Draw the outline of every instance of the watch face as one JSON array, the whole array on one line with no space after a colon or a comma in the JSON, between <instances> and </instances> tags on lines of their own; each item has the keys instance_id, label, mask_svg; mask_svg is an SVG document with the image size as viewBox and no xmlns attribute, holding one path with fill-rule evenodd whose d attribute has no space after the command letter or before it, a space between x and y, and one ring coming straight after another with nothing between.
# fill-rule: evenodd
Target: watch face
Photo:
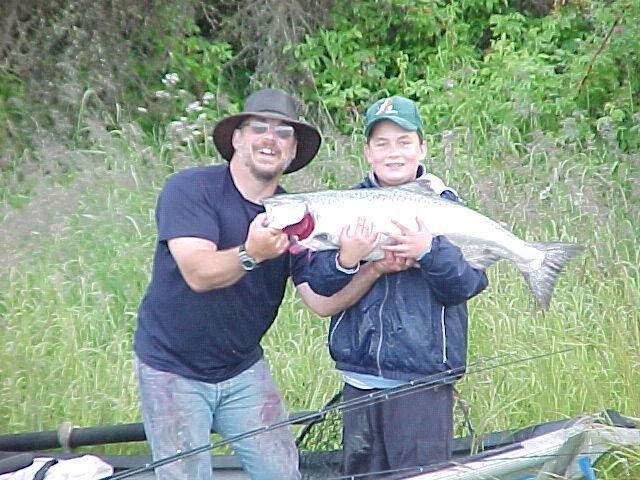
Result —
<instances>
[{"instance_id":1,"label":"watch face","mask_svg":"<svg viewBox=\"0 0 640 480\"><path fill-rule=\"evenodd\" d=\"M255 266L257 262L256 261L248 257L244 257L246 258L241 258L241 263L242 267L246 270L252 270Z\"/></svg>"},{"instance_id":2,"label":"watch face","mask_svg":"<svg viewBox=\"0 0 640 480\"><path fill-rule=\"evenodd\" d=\"M248 255L244 249L245 248L241 248L239 252L239 258L241 266L246 270L249 271L254 269L258 263L257 261Z\"/></svg>"}]
</instances>

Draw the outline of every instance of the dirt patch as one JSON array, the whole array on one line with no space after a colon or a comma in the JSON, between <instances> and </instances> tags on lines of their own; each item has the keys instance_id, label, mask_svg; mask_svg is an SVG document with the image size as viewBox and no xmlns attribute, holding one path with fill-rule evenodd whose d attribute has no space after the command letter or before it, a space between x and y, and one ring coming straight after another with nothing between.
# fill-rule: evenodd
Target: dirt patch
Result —
<instances>
[{"instance_id":1,"label":"dirt patch","mask_svg":"<svg viewBox=\"0 0 640 480\"><path fill-rule=\"evenodd\" d=\"M73 215L78 211L83 195L103 190L105 182L113 181L127 188L136 188L136 181L129 166L135 159L149 163L149 171L153 172L153 154L140 143L141 132L130 127L125 133L129 152L125 151L122 140L115 139L96 121L89 125L93 142L100 146L90 150L73 150L62 145L50 136L41 136L34 156L37 160L25 165L20 173L23 180L33 186L28 205L22 208L0 207L0 236L3 245L0 251L0 272L5 271L28 259L29 255L42 244L44 238L63 236ZM115 169L108 168L109 163L120 165ZM136 158L131 158L131 151L135 152ZM99 215L105 212L94 212Z\"/></svg>"},{"instance_id":2,"label":"dirt patch","mask_svg":"<svg viewBox=\"0 0 640 480\"><path fill-rule=\"evenodd\" d=\"M5 219L0 224L0 236L3 240L4 247L0 253L0 270L9 269L27 258L35 246L35 241L40 242L42 237L49 237L61 234L67 228L69 215L77 209L79 195L78 190L72 187L68 188L41 185L37 187L32 201L25 207L21 209L11 209L5 213Z\"/></svg>"}]
</instances>

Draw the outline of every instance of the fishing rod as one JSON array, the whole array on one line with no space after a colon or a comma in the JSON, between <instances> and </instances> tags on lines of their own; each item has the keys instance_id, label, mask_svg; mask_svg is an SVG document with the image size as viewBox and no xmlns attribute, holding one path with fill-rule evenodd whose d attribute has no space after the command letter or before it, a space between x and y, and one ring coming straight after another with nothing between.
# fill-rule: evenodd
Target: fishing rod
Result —
<instances>
[{"instance_id":1,"label":"fishing rod","mask_svg":"<svg viewBox=\"0 0 640 480\"><path fill-rule=\"evenodd\" d=\"M612 449L598 450L590 448L586 451L568 451L564 452L511 455L506 455L523 449L522 443L530 439L528 437L520 440L515 439L521 431L514 431L504 443L491 446L485 451L474 458L469 456L463 461L449 460L426 465L418 465L400 468L353 474L327 478L326 480L357 480L364 477L373 478L390 475L403 474L427 474L446 468L455 468L459 470L475 471L475 463L494 464L524 460L548 460L561 459L562 461L575 460L585 479L590 480L597 479L592 465L603 456L612 452L623 453L628 448ZM613 427L622 427L640 429L640 419L631 417L621 416L617 411L605 410L600 417L592 416L594 422ZM576 433L582 435L587 431L587 425L584 431ZM571 419L567 419L565 423L573 421ZM592 446L591 440L586 444ZM565 443L561 449L567 448ZM566 427L562 426L558 431ZM554 474L560 473L555 470Z\"/></svg>"},{"instance_id":2,"label":"fishing rod","mask_svg":"<svg viewBox=\"0 0 640 480\"><path fill-rule=\"evenodd\" d=\"M460 462L450 461L446 462L442 462L421 466L415 466L364 473L360 473L328 478L325 480L357 480L364 477L368 478L386 475L416 473L427 473L438 470L445 467L457 467L472 470L474 468ZM550 459L557 458L570 458L575 457L575 453L558 453L556 454L524 455L520 456L494 458L482 458L481 462L498 462L520 460ZM601 456L610 452L608 451L590 451L588 455L596 455Z\"/></svg>"},{"instance_id":3,"label":"fishing rod","mask_svg":"<svg viewBox=\"0 0 640 480\"><path fill-rule=\"evenodd\" d=\"M400 386L374 392L351 400L325 406L317 411L304 414L296 418L295 422L304 422L324 417L329 412L347 412L393 398L397 398L417 391L430 389L445 383L455 381L457 377L463 374L472 375L556 355L567 353L576 349L574 347L516 359L495 365L483 366L476 366L490 360L497 360L511 354L497 355L493 357L485 358L468 366L463 366L441 372L408 382ZM107 477L102 480L121 480L174 462L198 454L250 437L292 425L294 421L287 419L268 425L256 428L237 435L182 452L154 461L140 467Z\"/></svg>"}]
</instances>

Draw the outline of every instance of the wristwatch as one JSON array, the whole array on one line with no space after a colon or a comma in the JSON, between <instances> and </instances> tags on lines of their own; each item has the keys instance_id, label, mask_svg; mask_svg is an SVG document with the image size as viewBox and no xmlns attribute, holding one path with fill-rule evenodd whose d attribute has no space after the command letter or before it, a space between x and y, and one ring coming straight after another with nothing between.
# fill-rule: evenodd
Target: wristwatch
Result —
<instances>
[{"instance_id":1,"label":"wristwatch","mask_svg":"<svg viewBox=\"0 0 640 480\"><path fill-rule=\"evenodd\" d=\"M239 251L239 257L240 263L242 267L245 271L250 271L257 267L259 262L254 258L248 255L245 248L245 244L241 244Z\"/></svg>"}]
</instances>

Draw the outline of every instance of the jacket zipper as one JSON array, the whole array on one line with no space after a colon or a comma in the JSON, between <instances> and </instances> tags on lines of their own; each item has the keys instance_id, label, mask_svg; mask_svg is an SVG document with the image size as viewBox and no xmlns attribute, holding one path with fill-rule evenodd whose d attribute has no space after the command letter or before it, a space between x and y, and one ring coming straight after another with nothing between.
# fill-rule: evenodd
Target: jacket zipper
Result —
<instances>
[{"instance_id":1,"label":"jacket zipper","mask_svg":"<svg viewBox=\"0 0 640 480\"><path fill-rule=\"evenodd\" d=\"M341 322L346 312L347 311L343 311L338 318L335 325L334 326L329 335L329 339L328 341L329 347L332 343L332 340L334 333Z\"/></svg>"},{"instance_id":2,"label":"jacket zipper","mask_svg":"<svg viewBox=\"0 0 640 480\"><path fill-rule=\"evenodd\" d=\"M380 360L380 356L381 352L383 337L383 314L382 316L384 306L388 295L388 279L386 275L384 276L385 284L385 293L382 301L380 306L379 315L379 328L380 326L379 340L376 357L376 361L378 369L379 376L383 377L382 376L382 372Z\"/></svg>"},{"instance_id":3,"label":"jacket zipper","mask_svg":"<svg viewBox=\"0 0 640 480\"><path fill-rule=\"evenodd\" d=\"M447 356L447 340L446 336L445 315L445 306L442 306L441 313L441 318L442 340L443 347L442 354L442 363L446 363L448 359Z\"/></svg>"}]
</instances>

